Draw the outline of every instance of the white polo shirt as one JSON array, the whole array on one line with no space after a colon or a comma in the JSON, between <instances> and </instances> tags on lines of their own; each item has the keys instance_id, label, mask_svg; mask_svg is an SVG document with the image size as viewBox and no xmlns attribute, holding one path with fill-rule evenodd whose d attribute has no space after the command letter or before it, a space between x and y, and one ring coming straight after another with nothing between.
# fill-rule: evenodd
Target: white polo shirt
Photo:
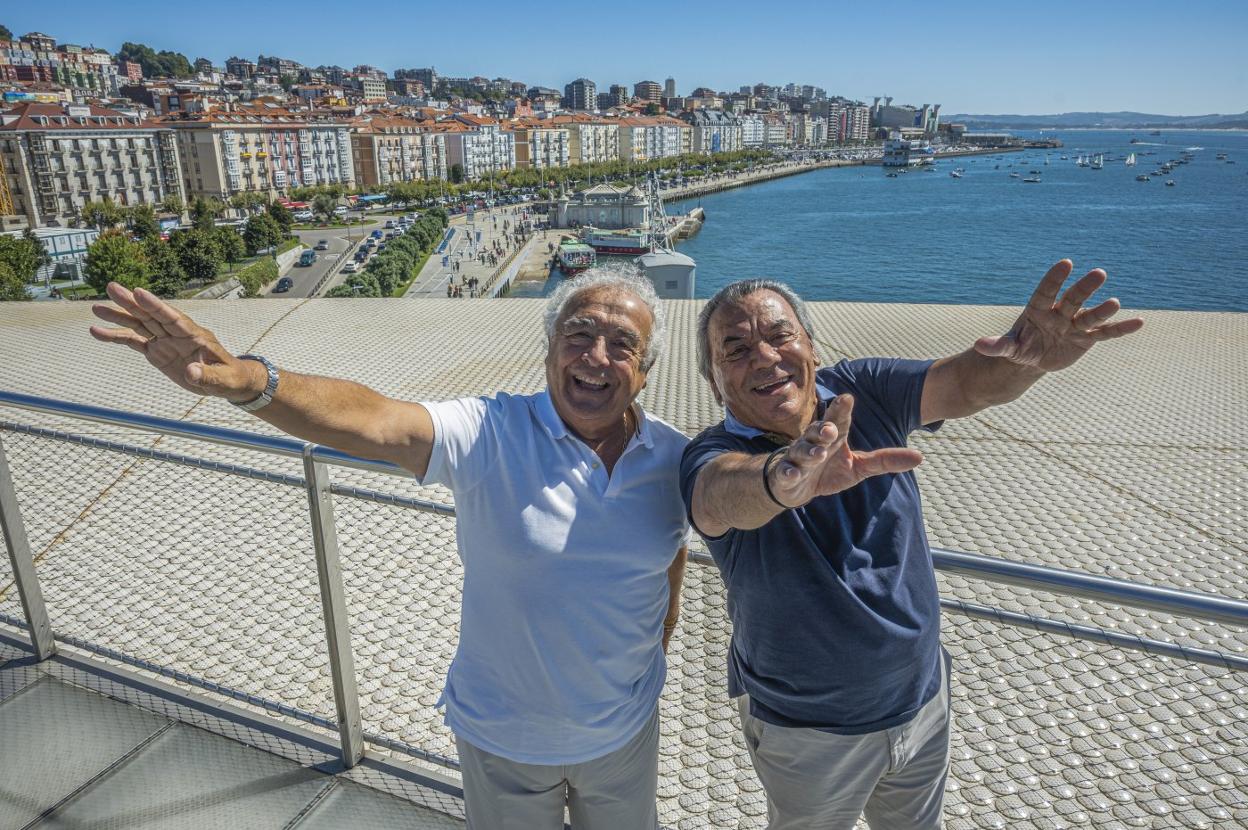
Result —
<instances>
[{"instance_id":1,"label":"white polo shirt","mask_svg":"<svg viewBox=\"0 0 1248 830\"><path fill-rule=\"evenodd\" d=\"M598 456L566 429L546 391L530 396L500 395L425 404L435 426L435 441L424 483L441 483L453 489L457 516L457 546L464 568L460 641L443 693L447 724L459 737L488 752L522 763L560 765L590 761L623 746L644 726L656 706L666 675L660 636L670 594L665 573L690 534L679 488L679 462L688 439L679 430L639 410L639 427L609 477Z\"/></svg>"}]
</instances>

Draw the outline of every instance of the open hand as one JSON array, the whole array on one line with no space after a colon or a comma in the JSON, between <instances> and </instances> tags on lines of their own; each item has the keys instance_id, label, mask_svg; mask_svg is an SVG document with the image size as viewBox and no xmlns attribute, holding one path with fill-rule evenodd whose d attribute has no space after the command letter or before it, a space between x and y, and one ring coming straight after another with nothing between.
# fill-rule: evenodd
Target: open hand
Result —
<instances>
[{"instance_id":1,"label":"open hand","mask_svg":"<svg viewBox=\"0 0 1248 830\"><path fill-rule=\"evenodd\" d=\"M256 361L239 360L229 353L209 330L198 325L190 318L142 288L131 291L116 283L108 283L106 291L117 307L96 303L92 310L98 318L121 327L115 328L92 326L89 332L98 340L126 345L144 355L151 364L184 389L196 394L216 396L241 401L256 397L263 388L262 379L257 389L257 370L263 374L263 368Z\"/></svg>"},{"instance_id":2,"label":"open hand","mask_svg":"<svg viewBox=\"0 0 1248 830\"><path fill-rule=\"evenodd\" d=\"M1073 270L1073 263L1065 258L1051 267L1039 284L1019 318L1005 335L980 338L975 344L975 351L990 357L1002 357L1014 363L1031 367L1047 372L1063 369L1073 364L1097 342L1126 335L1139 330L1145 323L1140 317L1111 323L1107 321L1120 309L1119 300L1111 298L1089 309L1081 307L1107 280L1106 272L1095 268L1078 280L1058 299L1060 289Z\"/></svg>"},{"instance_id":3,"label":"open hand","mask_svg":"<svg viewBox=\"0 0 1248 830\"><path fill-rule=\"evenodd\" d=\"M811 423L780 459L772 464L769 477L772 492L781 503L795 507L805 504L815 497L834 494L850 488L867 478L881 474L907 472L922 463L923 455L916 450L905 448L884 448L869 452L853 452L848 443L854 400L852 395L844 394L837 397L828 407L824 420Z\"/></svg>"}]
</instances>

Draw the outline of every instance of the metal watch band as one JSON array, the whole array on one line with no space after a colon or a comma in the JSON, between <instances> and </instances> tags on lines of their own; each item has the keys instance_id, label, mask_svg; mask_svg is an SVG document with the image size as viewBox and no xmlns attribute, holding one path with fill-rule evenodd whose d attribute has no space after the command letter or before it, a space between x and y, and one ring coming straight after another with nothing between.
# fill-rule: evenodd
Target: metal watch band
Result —
<instances>
[{"instance_id":1,"label":"metal watch band","mask_svg":"<svg viewBox=\"0 0 1248 830\"><path fill-rule=\"evenodd\" d=\"M257 355L246 354L237 356L237 359L257 361L265 367L267 374L267 382L263 391L255 398L242 402L230 402L237 407L249 412L253 412L262 408L270 403L276 393L278 382L278 370L268 359Z\"/></svg>"}]
</instances>

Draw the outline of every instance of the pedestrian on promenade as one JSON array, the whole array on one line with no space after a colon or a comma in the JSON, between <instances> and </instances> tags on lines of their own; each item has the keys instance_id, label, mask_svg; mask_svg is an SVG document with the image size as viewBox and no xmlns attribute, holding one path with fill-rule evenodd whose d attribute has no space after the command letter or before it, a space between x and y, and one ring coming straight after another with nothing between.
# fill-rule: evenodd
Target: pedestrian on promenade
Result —
<instances>
[{"instance_id":1,"label":"pedestrian on promenade","mask_svg":"<svg viewBox=\"0 0 1248 830\"><path fill-rule=\"evenodd\" d=\"M367 458L387 461L410 470L422 485L447 485L455 497L457 545L465 573L458 647L442 696L446 722L456 736L469 829L562 830L565 804L575 830L655 830L660 698L665 678L665 650L677 618L689 525L676 492L684 434L642 410L635 400L666 343L665 314L651 284L641 276L596 272L560 287L546 306L546 389L531 395L506 394L421 404L389 398L354 382L286 371L255 355L236 357L208 330L149 292L108 284L112 305L96 304L94 314L118 328L92 326L96 339L129 346L186 391L225 398L293 436Z\"/></svg>"},{"instance_id":2,"label":"pedestrian on promenade","mask_svg":"<svg viewBox=\"0 0 1248 830\"><path fill-rule=\"evenodd\" d=\"M698 367L725 408L725 419L694 438L682 458L682 491L694 526L703 535L726 584L733 631L728 659L729 696L737 698L745 743L767 795L770 830L852 828L863 813L872 830L923 830L940 827L949 755L950 659L939 643L939 603L914 470L923 457L905 445L909 434L1016 399L1045 374L1071 366L1098 342L1128 334L1144 325L1140 318L1109 322L1120 306L1115 298L1084 310L1083 305L1106 280L1105 271L1091 270L1058 297L1073 265L1066 259L1050 268L1007 335L982 338L961 354L932 361L874 358L847 360L819 370L813 328L804 304L785 284L751 279L724 287L702 308L698 328Z\"/></svg>"}]
</instances>

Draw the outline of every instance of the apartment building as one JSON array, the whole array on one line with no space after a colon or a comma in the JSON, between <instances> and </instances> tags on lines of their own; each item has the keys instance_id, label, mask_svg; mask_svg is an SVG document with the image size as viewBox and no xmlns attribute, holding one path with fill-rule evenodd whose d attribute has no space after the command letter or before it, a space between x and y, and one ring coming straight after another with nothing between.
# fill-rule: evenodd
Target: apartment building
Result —
<instances>
[{"instance_id":1,"label":"apartment building","mask_svg":"<svg viewBox=\"0 0 1248 830\"><path fill-rule=\"evenodd\" d=\"M563 105L568 109L580 111L593 110L597 104L597 88L594 82L585 78L579 78L564 87Z\"/></svg>"},{"instance_id":2,"label":"apartment building","mask_svg":"<svg viewBox=\"0 0 1248 830\"><path fill-rule=\"evenodd\" d=\"M456 164L460 165L465 179L472 180L484 178L492 173L516 168L515 138L512 133L501 130L497 122L483 117L459 114L450 121L437 123L431 128L445 135L446 155L448 170Z\"/></svg>"},{"instance_id":3,"label":"apartment building","mask_svg":"<svg viewBox=\"0 0 1248 830\"><path fill-rule=\"evenodd\" d=\"M562 125L552 123L551 119L522 118L508 123L506 128L514 137L516 167L520 169L545 169L555 167L568 167L570 162L570 130Z\"/></svg>"},{"instance_id":4,"label":"apartment building","mask_svg":"<svg viewBox=\"0 0 1248 830\"><path fill-rule=\"evenodd\" d=\"M734 115L720 111L700 109L683 114L682 117L692 128L691 152L704 154L742 150L743 129L740 120Z\"/></svg>"},{"instance_id":5,"label":"apartment building","mask_svg":"<svg viewBox=\"0 0 1248 830\"><path fill-rule=\"evenodd\" d=\"M661 101L663 89L657 82L646 80L634 84L633 95L635 99L649 102L658 103Z\"/></svg>"},{"instance_id":6,"label":"apartment building","mask_svg":"<svg viewBox=\"0 0 1248 830\"><path fill-rule=\"evenodd\" d=\"M626 160L641 161L652 159L678 156L692 151L692 128L680 120L666 116L650 117L631 117L618 119L619 131L620 157Z\"/></svg>"},{"instance_id":7,"label":"apartment building","mask_svg":"<svg viewBox=\"0 0 1248 830\"><path fill-rule=\"evenodd\" d=\"M177 136L185 190L193 196L203 195L224 199L241 192L282 193L293 187L332 184L356 186L349 123L310 113L294 112L276 107L264 106L175 116L164 120Z\"/></svg>"},{"instance_id":8,"label":"apartment building","mask_svg":"<svg viewBox=\"0 0 1248 830\"><path fill-rule=\"evenodd\" d=\"M553 124L568 130L569 139L569 163L575 165L614 161L620 159L620 131L618 122L613 119L606 119L585 114L569 114L555 116L547 120Z\"/></svg>"},{"instance_id":9,"label":"apartment building","mask_svg":"<svg viewBox=\"0 0 1248 830\"><path fill-rule=\"evenodd\" d=\"M398 116L368 115L356 120L351 135L352 153L356 187L382 186L395 182L428 179L445 179L447 175L445 135L428 129L419 122Z\"/></svg>"},{"instance_id":10,"label":"apartment building","mask_svg":"<svg viewBox=\"0 0 1248 830\"><path fill-rule=\"evenodd\" d=\"M69 225L74 222L87 202L109 198L122 206L156 205L171 194L186 199L179 167L179 152L173 131L151 121L144 121L136 114L97 106L27 102L0 113L0 223L3 230Z\"/></svg>"}]
</instances>

